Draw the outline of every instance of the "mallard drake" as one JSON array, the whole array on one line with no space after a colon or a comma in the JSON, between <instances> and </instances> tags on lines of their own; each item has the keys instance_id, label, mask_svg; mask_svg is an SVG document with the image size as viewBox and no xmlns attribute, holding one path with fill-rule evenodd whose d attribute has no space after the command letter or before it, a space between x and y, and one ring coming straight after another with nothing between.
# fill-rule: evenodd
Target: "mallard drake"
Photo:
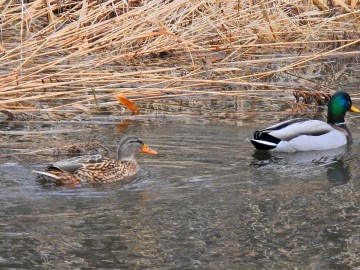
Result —
<instances>
[{"instance_id":1,"label":"mallard drake","mask_svg":"<svg viewBox=\"0 0 360 270\"><path fill-rule=\"evenodd\" d=\"M149 147L137 136L126 136L121 140L117 149L117 159L111 159L98 155L81 156L59 161L49 166L42 171L33 171L38 174L40 179L60 184L78 184L83 182L96 183L108 183L118 181L126 181L137 173L139 169L137 162L135 160L135 155L140 152L152 155L158 154L157 152Z\"/></svg>"},{"instance_id":2,"label":"mallard drake","mask_svg":"<svg viewBox=\"0 0 360 270\"><path fill-rule=\"evenodd\" d=\"M327 150L343 146L352 141L352 136L350 130L346 124L344 117L347 111L360 113L360 110L353 106L349 94L345 92L336 92L331 98L328 104L327 122L318 120L297 118L285 121L256 132L249 141L259 150L266 150L282 152L308 151L315 150Z\"/></svg>"}]
</instances>

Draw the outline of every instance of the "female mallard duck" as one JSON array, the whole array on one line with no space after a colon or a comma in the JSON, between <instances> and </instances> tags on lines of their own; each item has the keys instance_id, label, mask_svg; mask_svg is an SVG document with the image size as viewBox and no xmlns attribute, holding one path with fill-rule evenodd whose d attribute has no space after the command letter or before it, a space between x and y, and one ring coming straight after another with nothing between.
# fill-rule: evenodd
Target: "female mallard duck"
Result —
<instances>
[{"instance_id":1,"label":"female mallard duck","mask_svg":"<svg viewBox=\"0 0 360 270\"><path fill-rule=\"evenodd\" d=\"M328 104L328 109L327 122L316 120L298 118L282 122L259 131L255 131L253 138L248 140L258 149L261 150L268 150L282 152L309 151L314 150L326 150L343 146L352 141L351 133L344 119L344 117L347 111L360 112L358 109L353 106L349 94L345 92L336 92L332 97Z\"/></svg>"},{"instance_id":2,"label":"female mallard duck","mask_svg":"<svg viewBox=\"0 0 360 270\"><path fill-rule=\"evenodd\" d=\"M121 140L117 150L117 159L110 159L99 155L81 156L59 161L49 166L43 171L33 171L39 175L41 179L60 184L77 184L82 182L97 183L108 183L118 181L123 181L127 180L136 174L139 169L138 165L134 158L136 154L140 152L153 155L158 153L157 152L148 147L138 136L127 136Z\"/></svg>"}]
</instances>

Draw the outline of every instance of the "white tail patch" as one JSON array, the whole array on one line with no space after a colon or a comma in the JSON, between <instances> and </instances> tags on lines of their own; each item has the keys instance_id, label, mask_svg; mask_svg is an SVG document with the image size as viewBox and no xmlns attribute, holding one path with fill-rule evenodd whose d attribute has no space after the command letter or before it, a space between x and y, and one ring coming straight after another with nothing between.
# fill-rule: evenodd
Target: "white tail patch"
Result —
<instances>
[{"instance_id":1,"label":"white tail patch","mask_svg":"<svg viewBox=\"0 0 360 270\"><path fill-rule=\"evenodd\" d=\"M268 142L269 141L259 140L251 139L251 141L257 142L257 143L270 146L276 147L277 145L276 143Z\"/></svg>"},{"instance_id":2,"label":"white tail patch","mask_svg":"<svg viewBox=\"0 0 360 270\"><path fill-rule=\"evenodd\" d=\"M46 172L42 171L38 171L34 170L31 172L38 174L46 176L52 178L59 180L61 178L53 174Z\"/></svg>"}]
</instances>

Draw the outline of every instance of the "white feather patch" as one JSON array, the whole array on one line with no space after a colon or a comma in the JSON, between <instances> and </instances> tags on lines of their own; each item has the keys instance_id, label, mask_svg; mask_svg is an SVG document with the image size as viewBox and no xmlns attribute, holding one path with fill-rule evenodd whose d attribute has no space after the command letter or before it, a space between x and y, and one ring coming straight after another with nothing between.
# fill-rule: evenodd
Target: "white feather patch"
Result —
<instances>
[{"instance_id":1,"label":"white feather patch","mask_svg":"<svg viewBox=\"0 0 360 270\"><path fill-rule=\"evenodd\" d=\"M46 172L42 171L38 171L34 170L31 172L46 176L56 179L60 179L61 178L53 174Z\"/></svg>"},{"instance_id":2,"label":"white feather patch","mask_svg":"<svg viewBox=\"0 0 360 270\"><path fill-rule=\"evenodd\" d=\"M347 144L347 136L342 132L334 129L326 134L320 136L316 136L302 135L288 141L281 141L273 151L286 152L304 151L319 150L326 150L336 148L343 146Z\"/></svg>"},{"instance_id":3,"label":"white feather patch","mask_svg":"<svg viewBox=\"0 0 360 270\"><path fill-rule=\"evenodd\" d=\"M271 146L275 146L278 144L267 141L261 140L258 140L253 139L251 140L261 144Z\"/></svg>"}]
</instances>

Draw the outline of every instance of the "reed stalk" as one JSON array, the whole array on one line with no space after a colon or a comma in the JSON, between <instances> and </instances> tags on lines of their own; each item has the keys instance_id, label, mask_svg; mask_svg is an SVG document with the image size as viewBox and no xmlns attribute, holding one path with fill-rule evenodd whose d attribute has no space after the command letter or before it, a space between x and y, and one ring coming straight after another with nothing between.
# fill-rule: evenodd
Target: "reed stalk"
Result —
<instances>
[{"instance_id":1,"label":"reed stalk","mask_svg":"<svg viewBox=\"0 0 360 270\"><path fill-rule=\"evenodd\" d=\"M354 59L359 56L360 35L359 30L359 1L291 0L287 1L269 0L220 1L202 0L164 0L94 1L90 0L72 1L42 0L28 1L0 0L0 108L50 110L69 107L73 109L76 103L88 108L105 105L110 107L119 105L115 98L119 94L133 100L166 102L168 98L198 98L204 95L243 95L250 93L268 91L287 91L291 93L297 87L290 87L281 80L269 84L269 78L293 75L294 82L303 78L302 82L312 81L300 72L333 59L345 58Z\"/></svg>"}]
</instances>

